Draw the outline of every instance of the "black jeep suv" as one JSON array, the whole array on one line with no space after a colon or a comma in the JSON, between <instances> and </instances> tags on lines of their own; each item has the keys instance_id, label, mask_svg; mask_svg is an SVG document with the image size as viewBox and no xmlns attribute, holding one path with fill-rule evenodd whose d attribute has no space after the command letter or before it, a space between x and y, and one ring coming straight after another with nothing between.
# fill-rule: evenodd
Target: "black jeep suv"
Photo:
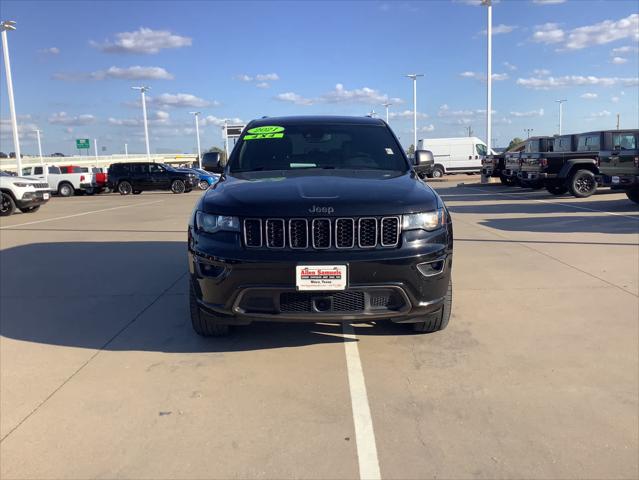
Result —
<instances>
[{"instance_id":1,"label":"black jeep suv","mask_svg":"<svg viewBox=\"0 0 639 480\"><path fill-rule=\"evenodd\" d=\"M199 199L188 224L188 265L190 272L190 310L193 327L198 334L206 336L226 335L231 325L244 325L254 321L351 322L389 319L394 322L412 324L417 332L433 332L447 327L452 305L451 275L453 246L452 221L442 200L415 172L395 135L383 120L371 118L333 117L283 117L256 120L247 125L231 155L220 180ZM216 167L205 162L206 170Z\"/></svg>"},{"instance_id":2,"label":"black jeep suv","mask_svg":"<svg viewBox=\"0 0 639 480\"><path fill-rule=\"evenodd\" d=\"M118 163L110 165L108 172L108 186L112 191L116 191L123 195L134 194L139 194L143 191L150 190L169 190L175 193L188 193L198 184L198 177L193 173L179 171L166 164L146 162L134 162L132 163Z\"/></svg>"}]
</instances>

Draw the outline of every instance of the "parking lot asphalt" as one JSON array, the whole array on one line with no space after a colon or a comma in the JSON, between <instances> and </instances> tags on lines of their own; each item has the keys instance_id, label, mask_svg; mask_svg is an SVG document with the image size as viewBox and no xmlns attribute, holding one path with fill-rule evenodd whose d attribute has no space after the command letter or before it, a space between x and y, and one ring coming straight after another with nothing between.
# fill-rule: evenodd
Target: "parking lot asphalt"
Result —
<instances>
[{"instance_id":1,"label":"parking lot asphalt","mask_svg":"<svg viewBox=\"0 0 639 480\"><path fill-rule=\"evenodd\" d=\"M354 325L354 335L344 335L341 326L326 324L256 324L236 330L228 339L201 339L191 329L187 308L186 221L199 194L145 193L139 196L104 195L53 200L35 214L17 214L0 222L0 478L290 478L359 479L362 466L377 466L382 478L639 478L639 209L621 193L603 192L587 199L550 196L544 192L477 184L456 185L471 178L462 176L433 184L452 211L455 237L453 317L447 330L429 335L414 335L399 324ZM372 429L355 431L354 402L369 408ZM360 361L366 388L353 389L352 358Z\"/></svg>"}]
</instances>

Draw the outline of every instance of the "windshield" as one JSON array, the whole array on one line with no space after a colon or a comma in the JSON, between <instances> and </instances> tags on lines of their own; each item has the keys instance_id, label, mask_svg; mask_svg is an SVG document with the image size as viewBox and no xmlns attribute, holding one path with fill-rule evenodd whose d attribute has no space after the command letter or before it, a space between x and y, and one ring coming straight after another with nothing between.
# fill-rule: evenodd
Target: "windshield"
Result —
<instances>
[{"instance_id":1,"label":"windshield","mask_svg":"<svg viewBox=\"0 0 639 480\"><path fill-rule=\"evenodd\" d=\"M402 154L400 146L385 126L369 125L320 125L312 124L281 127L258 127L247 130L238 149L234 151L230 161L230 172L273 170L293 170L318 168L325 169L366 169L377 170L406 171L408 166ZM276 133L259 134L260 129L278 129Z\"/></svg>"}]
</instances>

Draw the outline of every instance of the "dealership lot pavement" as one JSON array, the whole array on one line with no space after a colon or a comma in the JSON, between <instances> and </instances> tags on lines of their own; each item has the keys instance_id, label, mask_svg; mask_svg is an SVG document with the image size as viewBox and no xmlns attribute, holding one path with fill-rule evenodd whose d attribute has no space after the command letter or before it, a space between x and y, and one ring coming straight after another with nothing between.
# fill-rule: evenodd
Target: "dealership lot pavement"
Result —
<instances>
[{"instance_id":1,"label":"dealership lot pavement","mask_svg":"<svg viewBox=\"0 0 639 480\"><path fill-rule=\"evenodd\" d=\"M354 338L335 325L254 324L222 340L197 338L188 322L185 224L199 194L146 193L128 197L108 195L53 200L36 214L17 214L0 222L0 478L359 478L361 466L377 465L383 478L638 478L639 330L639 209L621 193L603 192L585 200L493 185L456 185L473 177L460 176L433 184L452 211L455 232L454 313L447 331L414 336L398 325L354 325ZM358 355L365 381L365 396L374 432L355 431L346 352ZM358 457L357 443L377 447L372 456Z\"/></svg>"}]
</instances>

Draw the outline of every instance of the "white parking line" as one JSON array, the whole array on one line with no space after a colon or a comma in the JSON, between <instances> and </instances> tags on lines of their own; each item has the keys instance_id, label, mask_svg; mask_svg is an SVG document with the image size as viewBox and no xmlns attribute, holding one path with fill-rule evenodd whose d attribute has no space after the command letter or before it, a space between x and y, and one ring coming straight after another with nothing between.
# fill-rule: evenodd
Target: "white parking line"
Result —
<instances>
[{"instance_id":1,"label":"white parking line","mask_svg":"<svg viewBox=\"0 0 639 480\"><path fill-rule=\"evenodd\" d=\"M558 205L589 211L603 213L614 216L617 216L634 220L639 222L639 217L620 214L618 213L595 209L580 206L569 203L554 202L550 201L531 198L525 198L528 200L540 203L545 203L553 205ZM519 194L512 194L506 193L494 192L493 195L500 195L510 197L517 197ZM469 187L462 187L470 190L481 191L483 190L475 188Z\"/></svg>"},{"instance_id":2,"label":"white parking line","mask_svg":"<svg viewBox=\"0 0 639 480\"><path fill-rule=\"evenodd\" d=\"M351 401L354 424L360 476L360 480L377 480L381 479L376 443L364 377L358 348L357 337L351 324L343 323L343 329L344 343Z\"/></svg>"},{"instance_id":3,"label":"white parking line","mask_svg":"<svg viewBox=\"0 0 639 480\"><path fill-rule=\"evenodd\" d=\"M53 218L40 220L18 224L0 227L0 230L11 229L11 228L24 226L65 219L77 217L91 214L114 210L138 206L149 205L159 203L164 201L162 200L157 200L157 201L141 203L108 208L104 209L90 211L76 214Z\"/></svg>"}]
</instances>

